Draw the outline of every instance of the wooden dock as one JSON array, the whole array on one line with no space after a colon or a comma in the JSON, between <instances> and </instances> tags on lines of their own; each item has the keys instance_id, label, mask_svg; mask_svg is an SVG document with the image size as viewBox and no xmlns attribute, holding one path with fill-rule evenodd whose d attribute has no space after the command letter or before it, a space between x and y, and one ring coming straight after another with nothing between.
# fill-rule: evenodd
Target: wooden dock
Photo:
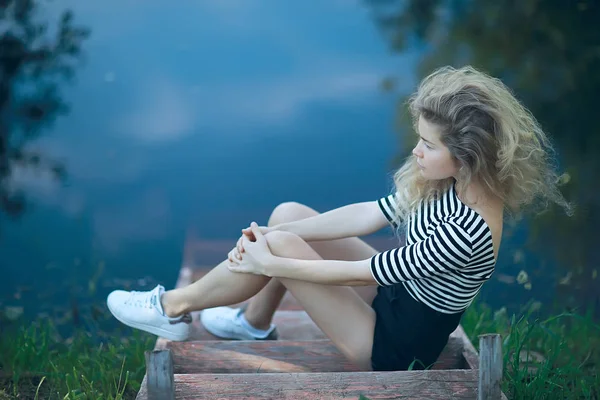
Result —
<instances>
[{"instance_id":1,"label":"wooden dock","mask_svg":"<svg viewBox=\"0 0 600 400\"><path fill-rule=\"evenodd\" d=\"M446 347L434 367L425 371L361 372L340 353L289 293L287 293L274 317L274 323L278 325L279 341L232 341L219 339L206 331L199 322L199 312L193 315L193 334L187 342L172 342L162 338L157 339L154 351L145 353L147 371L136 399L302 399L358 399L362 395L370 399L507 399L500 389L502 358L499 335L486 335L480 339L482 354L478 354L460 325L452 334ZM194 248L206 248L206 243L199 246L189 239L184 250L184 262L180 270L176 287L186 286L200 278L210 269L195 265Z\"/></svg>"}]
</instances>

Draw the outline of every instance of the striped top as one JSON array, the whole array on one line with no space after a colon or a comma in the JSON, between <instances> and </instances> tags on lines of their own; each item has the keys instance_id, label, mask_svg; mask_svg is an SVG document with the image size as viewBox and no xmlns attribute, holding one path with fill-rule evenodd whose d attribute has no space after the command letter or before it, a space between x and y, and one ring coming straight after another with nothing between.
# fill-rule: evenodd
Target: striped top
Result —
<instances>
[{"instance_id":1,"label":"striped top","mask_svg":"<svg viewBox=\"0 0 600 400\"><path fill-rule=\"evenodd\" d=\"M440 312L449 314L463 311L469 306L485 281L491 278L496 263L491 232L490 228L478 213L463 203L458 197L455 190L455 182L447 192L427 205L422 201L417 210L408 220L406 234L406 246L389 250L375 255L371 259L371 273L379 285L384 286L402 284L413 298ZM382 212L394 227L399 226L394 211L396 203L394 194L377 200Z\"/></svg>"}]
</instances>

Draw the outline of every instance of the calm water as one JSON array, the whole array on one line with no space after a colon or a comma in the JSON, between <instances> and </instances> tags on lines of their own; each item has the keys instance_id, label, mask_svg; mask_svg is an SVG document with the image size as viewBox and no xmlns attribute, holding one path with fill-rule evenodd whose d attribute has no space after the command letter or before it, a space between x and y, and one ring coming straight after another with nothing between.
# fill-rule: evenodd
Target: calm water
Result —
<instances>
[{"instance_id":1,"label":"calm water","mask_svg":"<svg viewBox=\"0 0 600 400\"><path fill-rule=\"evenodd\" d=\"M66 187L56 185L46 176L19 171L17 180L28 192L34 206L16 222L3 222L0 246L2 274L0 302L4 306L24 306L27 316L58 306L68 310L74 302L90 297L100 302L112 288L126 284L141 287L161 283L172 287L181 263L183 243L190 228L194 228L206 241L230 241L232 247L241 229L254 220L264 224L274 205L292 199L323 211L354 202L374 200L389 191L389 176L403 144L395 125L397 96L381 91L381 81L391 74L402 77L396 91L407 94L418 81L417 62L421 47L407 48L401 53L391 53L366 5L345 0L292 2L260 1L189 2L175 6L159 1L83 2L56 0L40 11L39 18L53 21L63 8L73 9L76 23L90 28L91 37L82 44L85 63L77 69L74 83L60 88L72 111L47 129L36 144L46 153L65 160L69 177ZM488 284L481 296L496 306L508 304L515 308L533 297L550 302L554 295L545 284L556 279L551 265L540 264L531 289L510 281L522 270L527 251L520 252L528 230L521 225L507 231L498 265L499 277Z\"/></svg>"}]
</instances>

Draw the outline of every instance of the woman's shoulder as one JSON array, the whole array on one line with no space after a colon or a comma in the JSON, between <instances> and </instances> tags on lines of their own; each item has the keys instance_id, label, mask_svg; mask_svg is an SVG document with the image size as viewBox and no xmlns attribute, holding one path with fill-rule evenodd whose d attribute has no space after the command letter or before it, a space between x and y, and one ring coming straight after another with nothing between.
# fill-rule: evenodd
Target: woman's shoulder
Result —
<instances>
[{"instance_id":1,"label":"woman's shoulder","mask_svg":"<svg viewBox=\"0 0 600 400\"><path fill-rule=\"evenodd\" d=\"M472 209L484 222L490 231L494 249L495 258L497 259L502 237L504 218L504 204L499 201L489 201L483 206L478 207L473 205Z\"/></svg>"}]
</instances>

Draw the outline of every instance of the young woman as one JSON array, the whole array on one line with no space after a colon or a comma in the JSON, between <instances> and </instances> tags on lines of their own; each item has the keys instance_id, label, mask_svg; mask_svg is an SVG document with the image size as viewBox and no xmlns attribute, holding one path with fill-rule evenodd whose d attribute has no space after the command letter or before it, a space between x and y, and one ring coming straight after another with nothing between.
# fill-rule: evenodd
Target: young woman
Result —
<instances>
[{"instance_id":1,"label":"young woman","mask_svg":"<svg viewBox=\"0 0 600 400\"><path fill-rule=\"evenodd\" d=\"M289 290L312 319L346 357L365 370L398 370L429 367L437 359L464 312L494 271L500 245L505 214L519 215L527 206L555 202L571 213L571 207L557 189L558 177L551 162L552 146L539 125L502 82L470 67L458 69L447 67L435 71L423 80L409 102L419 140L411 155L394 175L395 187L391 194L378 200L348 205L322 214L298 203L285 203L275 208L266 227L253 223L246 228L228 258L199 280L184 288L167 291L160 285L150 292L113 291L107 298L108 307L116 318L125 324L173 340L184 340L189 336L190 311L203 310L202 321L208 330L222 337L237 339L263 339L277 336L271 319L285 291ZM406 233L406 246L379 252L357 238L383 228L389 224ZM222 307L247 300L257 294L245 310ZM351 286L370 286L372 290L355 291Z\"/></svg>"}]
</instances>

